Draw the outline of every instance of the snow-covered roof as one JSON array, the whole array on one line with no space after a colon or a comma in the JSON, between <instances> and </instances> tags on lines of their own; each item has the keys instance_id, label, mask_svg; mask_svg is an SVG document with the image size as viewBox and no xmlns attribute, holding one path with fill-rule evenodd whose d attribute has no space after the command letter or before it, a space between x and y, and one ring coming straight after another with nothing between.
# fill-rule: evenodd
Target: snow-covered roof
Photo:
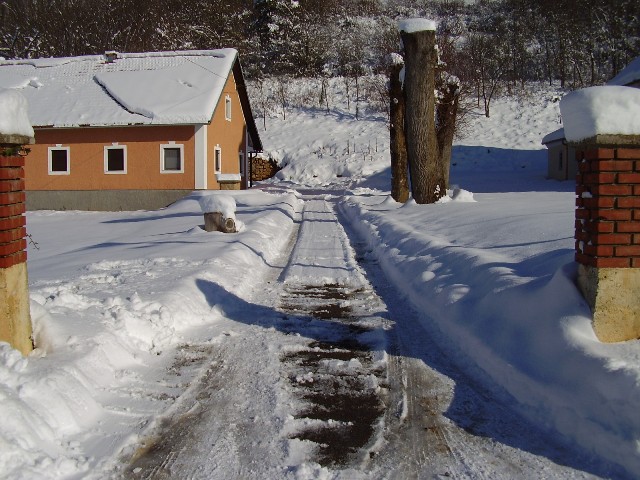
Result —
<instances>
[{"instance_id":1,"label":"snow-covered roof","mask_svg":"<svg viewBox=\"0 0 640 480\"><path fill-rule=\"evenodd\" d=\"M616 85L620 86L629 85L635 82L640 81L640 57L638 57L633 60L617 75L606 84L611 85Z\"/></svg>"},{"instance_id":2,"label":"snow-covered roof","mask_svg":"<svg viewBox=\"0 0 640 480\"><path fill-rule=\"evenodd\" d=\"M544 136L541 143L544 144L548 144L553 142L558 141L564 140L565 137L564 128L560 128Z\"/></svg>"},{"instance_id":3,"label":"snow-covered roof","mask_svg":"<svg viewBox=\"0 0 640 480\"><path fill-rule=\"evenodd\" d=\"M158 125L209 123L238 54L234 48L202 51L181 51L142 53L122 53L108 52L104 55L58 58L0 61L0 88L18 89L28 101L28 115L32 125L38 127L49 126L64 127L85 126Z\"/></svg>"},{"instance_id":4,"label":"snow-covered roof","mask_svg":"<svg viewBox=\"0 0 640 480\"><path fill-rule=\"evenodd\" d=\"M569 93L561 100L560 105L563 120L566 139L571 142L576 142L602 135L640 135L640 89L621 86L599 86L587 88Z\"/></svg>"}]
</instances>

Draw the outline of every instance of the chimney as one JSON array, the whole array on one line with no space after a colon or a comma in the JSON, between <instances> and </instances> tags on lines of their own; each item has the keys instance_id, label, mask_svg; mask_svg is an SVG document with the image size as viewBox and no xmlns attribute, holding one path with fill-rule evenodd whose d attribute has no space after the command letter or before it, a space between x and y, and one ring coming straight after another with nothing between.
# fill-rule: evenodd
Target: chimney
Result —
<instances>
[{"instance_id":1,"label":"chimney","mask_svg":"<svg viewBox=\"0 0 640 480\"><path fill-rule=\"evenodd\" d=\"M114 51L106 51L104 54L106 64L107 63L113 63L118 57L118 52Z\"/></svg>"}]
</instances>

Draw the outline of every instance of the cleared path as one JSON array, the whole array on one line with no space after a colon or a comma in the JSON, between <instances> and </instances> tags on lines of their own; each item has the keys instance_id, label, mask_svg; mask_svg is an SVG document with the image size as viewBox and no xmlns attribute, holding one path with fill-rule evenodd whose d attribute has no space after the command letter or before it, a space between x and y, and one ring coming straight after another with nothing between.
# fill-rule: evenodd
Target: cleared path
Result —
<instances>
[{"instance_id":1,"label":"cleared path","mask_svg":"<svg viewBox=\"0 0 640 480\"><path fill-rule=\"evenodd\" d=\"M233 302L236 307L225 312L229 319L228 334L213 346L184 346L202 352L200 376L158 423L119 476L127 478L234 479L283 478L400 478L590 478L589 461L567 446L554 441L512 413L508 398L473 381L478 372L468 375L458 371L420 327L417 315L388 283L363 243L351 244L330 203L319 197L308 197L300 228L278 265L273 266L264 282L264 290Z\"/></svg>"}]
</instances>

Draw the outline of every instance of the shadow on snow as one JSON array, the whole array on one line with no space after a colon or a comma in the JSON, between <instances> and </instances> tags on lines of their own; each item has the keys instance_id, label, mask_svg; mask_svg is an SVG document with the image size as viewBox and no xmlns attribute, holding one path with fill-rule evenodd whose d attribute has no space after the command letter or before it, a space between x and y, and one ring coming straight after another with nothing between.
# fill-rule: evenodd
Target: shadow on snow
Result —
<instances>
[{"instance_id":1,"label":"shadow on snow","mask_svg":"<svg viewBox=\"0 0 640 480\"><path fill-rule=\"evenodd\" d=\"M479 371L467 375L458 369L441 348L418 323L417 317L421 314L415 312L392 286L384 278L378 265L365 263L361 266L366 270L375 291L387 305L387 311L367 313L372 316L379 316L395 322L387 338L403 335L402 330L414 332L421 331L418 335L404 335L410 345L397 351L391 344L387 348L390 354L416 358L439 373L452 379L455 383L452 399L444 415L461 428L473 435L485 437L520 450L545 457L558 464L599 476L626 478L625 471L614 465L607 464L575 446L555 437L553 433L532 424L513 410L515 399L495 385L488 388L484 379L480 382L471 379L486 376ZM198 279L196 284L210 306L220 308L228 319L245 324L275 329L289 335L299 335L314 341L339 343L344 340L344 336L336 330L340 322L302 314L284 313L273 308L250 303L208 280ZM367 338L365 333L357 339Z\"/></svg>"}]
</instances>

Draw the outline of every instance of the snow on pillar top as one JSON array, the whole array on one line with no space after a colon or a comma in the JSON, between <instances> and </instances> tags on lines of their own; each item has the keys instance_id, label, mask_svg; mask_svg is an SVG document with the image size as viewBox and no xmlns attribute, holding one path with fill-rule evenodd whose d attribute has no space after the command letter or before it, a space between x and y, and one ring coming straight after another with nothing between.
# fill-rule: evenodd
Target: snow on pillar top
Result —
<instances>
[{"instance_id":1,"label":"snow on pillar top","mask_svg":"<svg viewBox=\"0 0 640 480\"><path fill-rule=\"evenodd\" d=\"M601 136L640 136L640 89L621 86L598 86L583 89L569 93L560 101L560 108L564 125L564 130L567 141L575 143Z\"/></svg>"},{"instance_id":2,"label":"snow on pillar top","mask_svg":"<svg viewBox=\"0 0 640 480\"><path fill-rule=\"evenodd\" d=\"M409 34L421 31L435 31L437 26L435 21L423 18L408 18L400 21L398 27L399 31L402 32L409 33Z\"/></svg>"},{"instance_id":3,"label":"snow on pillar top","mask_svg":"<svg viewBox=\"0 0 640 480\"><path fill-rule=\"evenodd\" d=\"M27 103L26 99L20 92L10 89L0 89L0 135L4 137L10 137L14 136L21 137L28 137L31 142L24 143L31 143L34 136L34 131L28 119L27 112Z\"/></svg>"}]
</instances>

